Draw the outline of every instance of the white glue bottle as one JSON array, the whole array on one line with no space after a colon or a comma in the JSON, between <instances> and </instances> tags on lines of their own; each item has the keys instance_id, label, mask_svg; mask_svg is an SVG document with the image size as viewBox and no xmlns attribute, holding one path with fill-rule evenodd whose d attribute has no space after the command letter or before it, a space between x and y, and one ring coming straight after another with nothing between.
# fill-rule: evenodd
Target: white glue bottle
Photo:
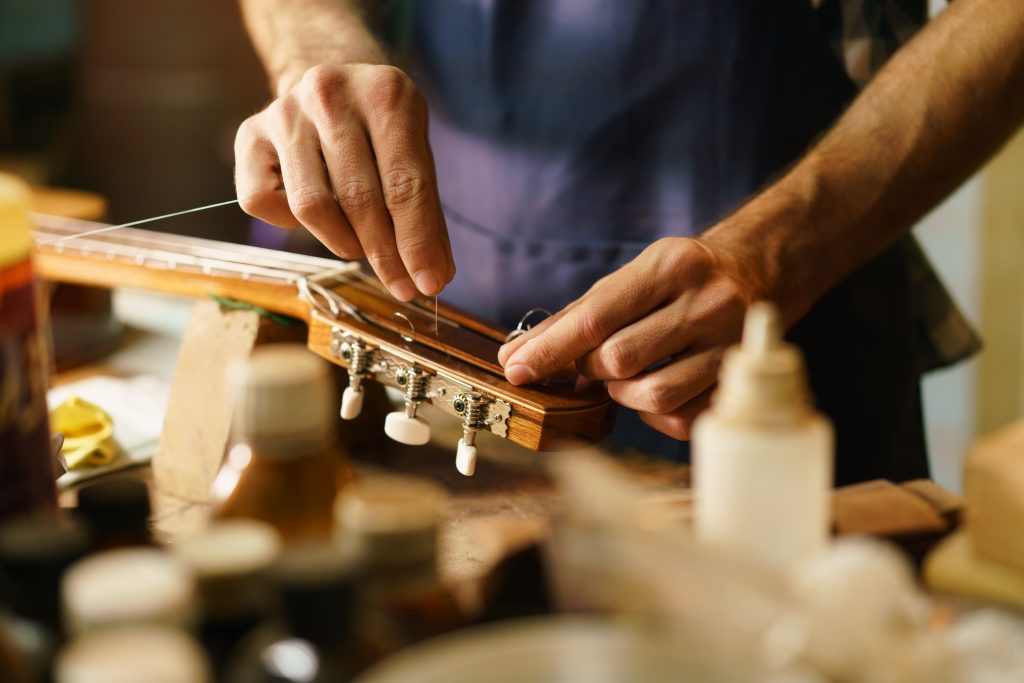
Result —
<instances>
[{"instance_id":1,"label":"white glue bottle","mask_svg":"<svg viewBox=\"0 0 1024 683\"><path fill-rule=\"evenodd\" d=\"M829 494L832 480L833 434L830 422L812 407L801 351L783 340L778 310L771 303L759 302L750 307L745 320L742 343L726 352L711 407L695 421L692 439L696 534L699 540L741 557L785 572L825 547L830 529Z\"/></svg>"}]
</instances>

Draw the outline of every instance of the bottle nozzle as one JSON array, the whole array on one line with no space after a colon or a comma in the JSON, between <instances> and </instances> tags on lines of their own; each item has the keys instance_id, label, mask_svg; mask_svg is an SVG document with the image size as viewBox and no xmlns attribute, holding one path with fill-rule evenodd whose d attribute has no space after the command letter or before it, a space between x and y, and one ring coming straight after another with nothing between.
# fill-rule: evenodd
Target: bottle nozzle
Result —
<instances>
[{"instance_id":1,"label":"bottle nozzle","mask_svg":"<svg viewBox=\"0 0 1024 683\"><path fill-rule=\"evenodd\" d=\"M744 351L755 353L765 353L778 347L782 340L781 324L778 310L775 305L769 302L761 301L753 304L748 311L745 318L742 340L742 347Z\"/></svg>"}]
</instances>

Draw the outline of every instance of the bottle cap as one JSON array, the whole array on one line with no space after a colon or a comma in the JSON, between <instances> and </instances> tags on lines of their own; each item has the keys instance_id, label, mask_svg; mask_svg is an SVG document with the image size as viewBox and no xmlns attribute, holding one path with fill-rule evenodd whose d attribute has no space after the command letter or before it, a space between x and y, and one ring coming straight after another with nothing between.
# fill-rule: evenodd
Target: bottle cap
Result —
<instances>
[{"instance_id":1,"label":"bottle cap","mask_svg":"<svg viewBox=\"0 0 1024 683\"><path fill-rule=\"evenodd\" d=\"M342 544L357 558L370 564L383 563L403 563L431 558L436 554L437 533L448 502L448 494L441 486L427 480L400 476L381 476L359 480L342 490L335 505L335 516Z\"/></svg>"},{"instance_id":2,"label":"bottle cap","mask_svg":"<svg viewBox=\"0 0 1024 683\"><path fill-rule=\"evenodd\" d=\"M281 553L282 542L276 530L268 524L254 520L238 519L214 522L204 530L175 542L171 547L172 552L195 576L204 612L209 616L218 617L241 613L265 612L273 605L274 599L269 573Z\"/></svg>"},{"instance_id":3,"label":"bottle cap","mask_svg":"<svg viewBox=\"0 0 1024 683\"><path fill-rule=\"evenodd\" d=\"M757 302L750 307L746 316L741 344L728 350L723 360L718 389L713 398L713 409L721 418L753 422L772 423L789 422L803 418L811 412L811 401L806 379L802 355L799 349L783 340L782 328L777 308L769 302Z\"/></svg>"},{"instance_id":4,"label":"bottle cap","mask_svg":"<svg viewBox=\"0 0 1024 683\"><path fill-rule=\"evenodd\" d=\"M337 408L333 380L324 361L299 344L274 344L256 348L247 361L234 364L229 370L229 382L235 397L234 429L236 440L248 443L259 456L278 458L300 457L322 449L334 439Z\"/></svg>"},{"instance_id":5,"label":"bottle cap","mask_svg":"<svg viewBox=\"0 0 1024 683\"><path fill-rule=\"evenodd\" d=\"M120 479L92 484L82 489L78 495L78 512L90 527L100 544L112 537L122 537L143 545L149 538L148 520L151 513L151 508L148 487L142 480Z\"/></svg>"},{"instance_id":6,"label":"bottle cap","mask_svg":"<svg viewBox=\"0 0 1024 683\"><path fill-rule=\"evenodd\" d=\"M153 548L133 548L107 551L89 556L70 567L64 576L62 588L68 632L79 633L99 627L133 623L157 623L186 627L192 622L194 608L194 584L192 576L186 567L166 552Z\"/></svg>"},{"instance_id":7,"label":"bottle cap","mask_svg":"<svg viewBox=\"0 0 1024 683\"><path fill-rule=\"evenodd\" d=\"M28 213L31 209L31 193L29 188L23 181L12 175L0 173L0 268L22 261L30 252L32 244L31 225Z\"/></svg>"},{"instance_id":8,"label":"bottle cap","mask_svg":"<svg viewBox=\"0 0 1024 683\"><path fill-rule=\"evenodd\" d=\"M189 636L180 630L164 626L147 625L112 629L83 636L74 640L58 654L55 670L56 683L210 683L213 679L208 661L199 645Z\"/></svg>"}]
</instances>

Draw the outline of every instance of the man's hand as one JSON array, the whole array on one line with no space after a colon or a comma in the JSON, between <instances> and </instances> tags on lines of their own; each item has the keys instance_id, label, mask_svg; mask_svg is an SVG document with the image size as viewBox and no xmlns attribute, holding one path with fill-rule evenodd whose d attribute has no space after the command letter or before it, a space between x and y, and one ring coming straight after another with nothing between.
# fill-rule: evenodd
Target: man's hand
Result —
<instances>
[{"instance_id":1,"label":"man's hand","mask_svg":"<svg viewBox=\"0 0 1024 683\"><path fill-rule=\"evenodd\" d=\"M380 279L398 299L405 301L415 297L417 288L423 295L436 295L454 277L455 269L441 208L431 153L428 144L426 103L408 76L396 67L373 64L347 64L314 66L267 108L246 120L240 127L235 142L237 192L241 207L249 214L281 227L305 227L338 256L350 259L367 258Z\"/></svg>"},{"instance_id":2,"label":"man's hand","mask_svg":"<svg viewBox=\"0 0 1024 683\"><path fill-rule=\"evenodd\" d=\"M723 245L683 238L667 238L655 242L630 263L596 283L585 295L501 349L499 358L511 383L522 384L542 379L573 361L583 376L606 382L610 397L623 406L637 410L644 422L677 439L688 439L693 419L708 403L724 351L739 340L746 307L763 294L760 286Z\"/></svg>"}]
</instances>

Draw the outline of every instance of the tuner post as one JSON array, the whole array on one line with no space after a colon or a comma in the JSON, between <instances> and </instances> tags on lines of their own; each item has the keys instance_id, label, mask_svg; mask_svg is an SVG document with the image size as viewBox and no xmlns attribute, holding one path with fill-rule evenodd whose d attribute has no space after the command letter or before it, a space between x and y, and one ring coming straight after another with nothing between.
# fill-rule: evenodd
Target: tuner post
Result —
<instances>
[{"instance_id":1,"label":"tuner post","mask_svg":"<svg viewBox=\"0 0 1024 683\"><path fill-rule=\"evenodd\" d=\"M453 406L456 412L463 417L463 437L459 440L456 455L456 469L465 476L474 476L477 457L477 448L475 444L475 436L478 431L487 427L487 410L489 402L483 395L477 392L468 392L456 396L453 401Z\"/></svg>"},{"instance_id":2,"label":"tuner post","mask_svg":"<svg viewBox=\"0 0 1024 683\"><path fill-rule=\"evenodd\" d=\"M369 348L362 342L352 337L341 341L336 354L346 363L349 382L343 393L342 398L340 415L342 419L351 420L359 416L363 405L364 393L361 383L368 373L369 361Z\"/></svg>"},{"instance_id":3,"label":"tuner post","mask_svg":"<svg viewBox=\"0 0 1024 683\"><path fill-rule=\"evenodd\" d=\"M400 369L396 372L395 378L397 383L404 391L404 411L396 411L388 414L385 421L385 432L390 438L407 445L424 445L430 440L430 425L426 420L416 415L419 404L426 399L426 384L428 377L427 373L419 368L413 366Z\"/></svg>"}]
</instances>

